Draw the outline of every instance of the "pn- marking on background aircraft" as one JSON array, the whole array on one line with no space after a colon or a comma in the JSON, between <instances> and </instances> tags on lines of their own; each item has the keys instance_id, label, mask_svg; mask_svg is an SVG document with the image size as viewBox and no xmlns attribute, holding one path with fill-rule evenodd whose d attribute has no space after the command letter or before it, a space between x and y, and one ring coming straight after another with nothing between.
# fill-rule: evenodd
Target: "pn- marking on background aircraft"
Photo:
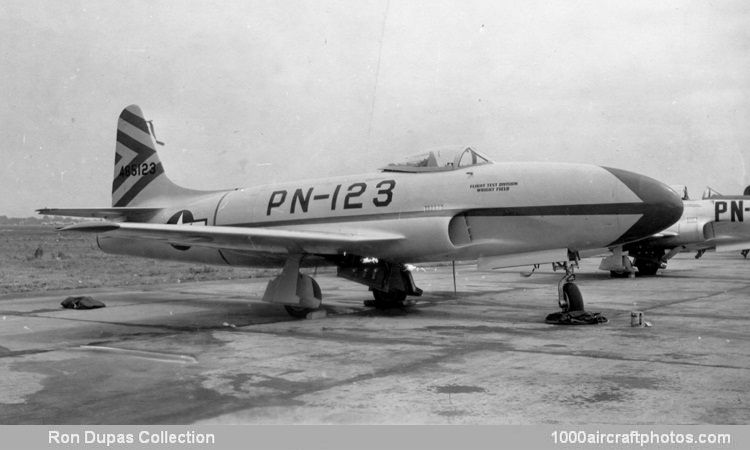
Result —
<instances>
[{"instance_id":1,"label":"pn- marking on background aircraft","mask_svg":"<svg viewBox=\"0 0 750 450\"><path fill-rule=\"evenodd\" d=\"M670 259L680 252L696 252L696 259L701 257L705 251L713 249L718 252L741 251L746 258L750 247L750 224L744 220L745 214L750 212L750 186L747 186L743 195L727 196L719 194L708 187L700 200L689 200L686 188L682 189L684 209L682 216L677 223L662 231L645 239L613 248L613 255L603 259L600 266L600 270L609 270L613 277L627 276L634 273L633 265L637 268L640 275L655 275L658 269L664 269ZM635 259L632 264L624 252Z\"/></svg>"},{"instance_id":2,"label":"pn- marking on background aircraft","mask_svg":"<svg viewBox=\"0 0 750 450\"><path fill-rule=\"evenodd\" d=\"M673 224L682 215L682 200L671 188L655 180L629 171L583 164L525 163L494 163L472 148L462 148L455 152L431 151L382 168L380 172L217 191L195 191L178 186L168 179L156 151L155 140L140 108L133 104L123 110L118 120L111 208L38 209L39 214L102 218L106 221L89 221L68 226L62 230L97 233L98 247L109 253L214 264L282 268L281 274L269 282L262 300L282 304L291 315L300 317L321 306L322 294L316 280L300 272L300 267L327 264L338 266L337 275L368 286L373 293L376 307L400 306L407 297L421 294L405 264L440 261L477 260L482 268L499 268L552 262L566 273L558 284L558 303L564 310L583 310L581 293L572 281L580 252L604 250L650 236Z\"/></svg>"}]
</instances>

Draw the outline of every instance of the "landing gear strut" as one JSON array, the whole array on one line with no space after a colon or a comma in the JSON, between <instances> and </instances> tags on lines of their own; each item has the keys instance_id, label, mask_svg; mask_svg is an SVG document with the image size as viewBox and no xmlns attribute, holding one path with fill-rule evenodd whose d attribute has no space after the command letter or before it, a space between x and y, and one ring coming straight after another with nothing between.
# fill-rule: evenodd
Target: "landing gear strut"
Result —
<instances>
[{"instance_id":1,"label":"landing gear strut","mask_svg":"<svg viewBox=\"0 0 750 450\"><path fill-rule=\"evenodd\" d=\"M578 286L574 283L575 277L574 270L577 266L577 260L570 262L555 263L553 266L554 270L561 269L565 270L565 274L558 283L558 303L560 307L564 312L575 311L584 311L584 306L583 299Z\"/></svg>"}]
</instances>

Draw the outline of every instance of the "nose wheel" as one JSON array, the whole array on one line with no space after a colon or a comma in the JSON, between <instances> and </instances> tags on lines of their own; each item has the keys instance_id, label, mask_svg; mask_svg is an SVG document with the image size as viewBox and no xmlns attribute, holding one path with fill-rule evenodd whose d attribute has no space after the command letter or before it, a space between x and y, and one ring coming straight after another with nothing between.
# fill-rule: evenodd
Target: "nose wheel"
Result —
<instances>
[{"instance_id":1,"label":"nose wheel","mask_svg":"<svg viewBox=\"0 0 750 450\"><path fill-rule=\"evenodd\" d=\"M566 325L581 325L607 323L609 321L598 312L585 312L583 299L578 286L574 283L575 277L573 270L578 267L577 264L578 259L576 255L575 259L571 258L571 261L552 264L555 270L561 269L565 270L565 274L558 283L558 303L563 312L549 314L544 321L549 324Z\"/></svg>"},{"instance_id":2,"label":"nose wheel","mask_svg":"<svg viewBox=\"0 0 750 450\"><path fill-rule=\"evenodd\" d=\"M563 298L562 302L559 300L560 305L563 311L584 311L584 305L582 295L577 285L571 282L564 283L562 288L563 292Z\"/></svg>"},{"instance_id":3,"label":"nose wheel","mask_svg":"<svg viewBox=\"0 0 750 450\"><path fill-rule=\"evenodd\" d=\"M559 268L565 270L565 274L560 280L558 284L558 303L560 307L564 312L575 311L584 311L584 304L582 295L577 285L573 282L575 279L574 269L576 265L573 261L573 263L564 262L555 264L555 271Z\"/></svg>"}]
</instances>

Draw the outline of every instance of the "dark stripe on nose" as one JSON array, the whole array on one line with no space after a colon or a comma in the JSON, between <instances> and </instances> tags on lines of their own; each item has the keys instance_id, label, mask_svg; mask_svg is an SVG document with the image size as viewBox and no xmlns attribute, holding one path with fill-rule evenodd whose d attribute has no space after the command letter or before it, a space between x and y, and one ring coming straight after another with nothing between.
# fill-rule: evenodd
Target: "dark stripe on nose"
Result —
<instances>
[{"instance_id":1,"label":"dark stripe on nose","mask_svg":"<svg viewBox=\"0 0 750 450\"><path fill-rule=\"evenodd\" d=\"M683 204L679 195L666 185L654 179L635 173L618 169L603 167L617 178L642 200L643 209L642 216L635 224L608 246L613 246L646 238L667 228L679 220L683 211Z\"/></svg>"}]
</instances>

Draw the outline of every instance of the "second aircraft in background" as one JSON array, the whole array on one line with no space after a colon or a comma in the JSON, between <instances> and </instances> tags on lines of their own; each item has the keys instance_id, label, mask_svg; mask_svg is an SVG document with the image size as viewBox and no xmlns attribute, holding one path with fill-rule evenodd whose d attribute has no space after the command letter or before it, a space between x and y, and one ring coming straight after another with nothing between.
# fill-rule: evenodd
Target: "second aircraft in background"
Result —
<instances>
[{"instance_id":1,"label":"second aircraft in background","mask_svg":"<svg viewBox=\"0 0 750 450\"><path fill-rule=\"evenodd\" d=\"M639 275L655 275L657 270L666 268L667 262L680 252L696 252L696 259L701 257L708 249L720 252L740 251L746 257L750 248L750 216L746 222L746 214L750 215L750 185L742 195L729 196L720 194L708 187L700 200L690 200L685 187L679 187L683 200L683 214L679 221L670 227L645 239L610 248L614 254L603 259L600 266L600 270L609 270L614 277L633 275L636 267ZM632 263L626 254L633 258Z\"/></svg>"}]
</instances>

